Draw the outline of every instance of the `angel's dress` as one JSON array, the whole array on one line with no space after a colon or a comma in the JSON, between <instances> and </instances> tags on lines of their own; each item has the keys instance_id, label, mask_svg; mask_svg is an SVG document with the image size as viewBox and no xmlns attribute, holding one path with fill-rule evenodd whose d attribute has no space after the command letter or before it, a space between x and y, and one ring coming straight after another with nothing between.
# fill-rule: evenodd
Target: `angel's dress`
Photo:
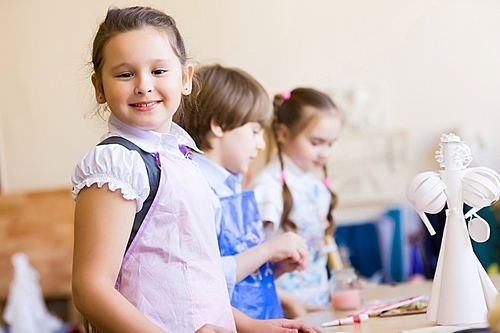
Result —
<instances>
[{"instance_id":1,"label":"angel's dress","mask_svg":"<svg viewBox=\"0 0 500 333\"><path fill-rule=\"evenodd\" d=\"M427 319L441 325L455 325L481 323L486 323L488 311L493 307L498 292L473 251L463 213L463 207L464 197L470 196L465 191L474 191L475 196L484 186L478 184L474 189L464 185L463 181L464 175L474 178L476 170L485 168L471 168L467 170L440 170L441 183L446 187L440 194L443 208L447 201L446 221L438 260L427 312ZM438 173L427 173L432 177L439 177ZM472 208L477 210L481 208L476 206ZM425 207L419 207L425 212ZM467 204L472 204L466 200Z\"/></svg>"}]
</instances>

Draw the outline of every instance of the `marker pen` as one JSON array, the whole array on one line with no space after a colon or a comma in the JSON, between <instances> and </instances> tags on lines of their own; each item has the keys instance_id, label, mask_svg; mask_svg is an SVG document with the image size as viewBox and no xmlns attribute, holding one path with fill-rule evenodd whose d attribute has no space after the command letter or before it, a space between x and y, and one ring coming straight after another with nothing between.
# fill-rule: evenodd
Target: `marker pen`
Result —
<instances>
[{"instance_id":1,"label":"marker pen","mask_svg":"<svg viewBox=\"0 0 500 333\"><path fill-rule=\"evenodd\" d=\"M369 318L368 314L362 314L356 315L338 319L331 321L322 323L321 325L322 327L335 326L346 325L344 324L360 323L368 319Z\"/></svg>"}]
</instances>

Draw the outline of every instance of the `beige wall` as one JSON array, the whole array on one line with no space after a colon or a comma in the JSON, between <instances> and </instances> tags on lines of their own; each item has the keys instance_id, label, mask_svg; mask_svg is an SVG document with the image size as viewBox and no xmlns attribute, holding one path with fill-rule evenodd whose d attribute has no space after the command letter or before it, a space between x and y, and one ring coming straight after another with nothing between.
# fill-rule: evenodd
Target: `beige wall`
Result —
<instances>
[{"instance_id":1,"label":"beige wall","mask_svg":"<svg viewBox=\"0 0 500 333\"><path fill-rule=\"evenodd\" d=\"M164 9L177 20L191 56L200 63L218 61L225 65L241 67L259 79L271 94L298 86L311 86L330 92L343 106L352 90L357 94L361 114L370 120L364 129L372 131L405 130L409 136L409 156L415 172L438 168L432 157L442 133L458 129L477 144L479 151L472 152L482 164L500 171L500 109L500 2L496 0L447 0L441 1L419 0L256 0L178 1L153 0L135 2ZM96 143L105 129L97 119L84 119L84 113L93 108L92 93L86 63L89 59L89 46L96 27L110 4L121 6L131 4L125 1L81 0L64 1L4 0L0 2L0 100L0 142L1 188L4 193L35 189L70 186L70 175L77 160Z\"/></svg>"}]
</instances>

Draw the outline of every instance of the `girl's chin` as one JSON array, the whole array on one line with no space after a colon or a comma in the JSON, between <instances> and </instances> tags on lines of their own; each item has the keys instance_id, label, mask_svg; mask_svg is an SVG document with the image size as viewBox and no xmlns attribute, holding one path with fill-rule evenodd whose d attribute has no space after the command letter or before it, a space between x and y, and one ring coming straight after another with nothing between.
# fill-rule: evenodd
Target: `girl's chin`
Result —
<instances>
[{"instance_id":1,"label":"girl's chin","mask_svg":"<svg viewBox=\"0 0 500 333\"><path fill-rule=\"evenodd\" d=\"M312 166L311 166L309 171L315 171L321 168L322 168L323 165L321 164L316 164L316 163Z\"/></svg>"},{"instance_id":2,"label":"girl's chin","mask_svg":"<svg viewBox=\"0 0 500 333\"><path fill-rule=\"evenodd\" d=\"M321 168L326 164L322 163L313 163L313 167L315 170Z\"/></svg>"}]
</instances>

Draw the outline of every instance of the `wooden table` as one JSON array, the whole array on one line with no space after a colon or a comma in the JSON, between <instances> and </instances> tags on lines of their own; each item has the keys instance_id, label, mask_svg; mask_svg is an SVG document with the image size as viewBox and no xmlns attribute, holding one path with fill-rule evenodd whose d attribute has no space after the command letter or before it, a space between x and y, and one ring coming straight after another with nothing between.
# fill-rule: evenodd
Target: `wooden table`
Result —
<instances>
[{"instance_id":1,"label":"wooden table","mask_svg":"<svg viewBox=\"0 0 500 333\"><path fill-rule=\"evenodd\" d=\"M354 324L321 328L322 323L347 316L354 311L337 311L330 306L324 311L311 313L298 319L306 321L319 327L326 333L331 332L368 333L395 333L403 329L414 329L435 326L436 324L426 319L426 314L417 314L388 317L372 317L368 320L358 324ZM388 298L403 297L408 297L420 295L430 295L432 285L432 281L421 281L423 282L405 283L394 285L385 285L369 286L366 288L365 301ZM491 277L494 284L499 288L500 286L500 275L496 275Z\"/></svg>"}]
</instances>

